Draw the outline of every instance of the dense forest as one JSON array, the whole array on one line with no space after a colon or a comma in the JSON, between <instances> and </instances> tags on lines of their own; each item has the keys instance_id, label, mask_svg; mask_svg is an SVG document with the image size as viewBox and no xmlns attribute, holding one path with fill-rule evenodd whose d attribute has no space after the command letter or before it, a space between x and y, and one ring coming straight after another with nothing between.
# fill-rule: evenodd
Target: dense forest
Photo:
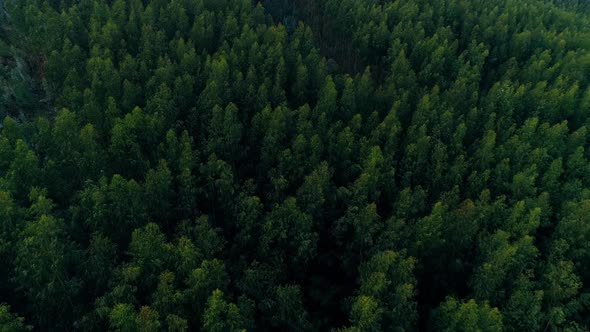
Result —
<instances>
[{"instance_id":1,"label":"dense forest","mask_svg":"<svg viewBox=\"0 0 590 332\"><path fill-rule=\"evenodd\" d=\"M579 0L97 0L0 0L0 331L204 331L208 332L261 331L588 331L590 319L590 3Z\"/></svg>"}]
</instances>

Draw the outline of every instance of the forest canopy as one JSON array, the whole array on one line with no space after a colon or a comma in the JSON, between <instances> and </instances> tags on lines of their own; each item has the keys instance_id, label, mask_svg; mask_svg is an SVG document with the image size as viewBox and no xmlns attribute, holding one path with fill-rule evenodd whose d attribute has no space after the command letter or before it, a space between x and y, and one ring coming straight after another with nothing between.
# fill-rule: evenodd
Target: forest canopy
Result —
<instances>
[{"instance_id":1,"label":"forest canopy","mask_svg":"<svg viewBox=\"0 0 590 332\"><path fill-rule=\"evenodd\" d=\"M4 0L0 20L0 332L39 331L359 331L587 331L590 327L590 126L590 4L580 0L265 0Z\"/></svg>"}]
</instances>

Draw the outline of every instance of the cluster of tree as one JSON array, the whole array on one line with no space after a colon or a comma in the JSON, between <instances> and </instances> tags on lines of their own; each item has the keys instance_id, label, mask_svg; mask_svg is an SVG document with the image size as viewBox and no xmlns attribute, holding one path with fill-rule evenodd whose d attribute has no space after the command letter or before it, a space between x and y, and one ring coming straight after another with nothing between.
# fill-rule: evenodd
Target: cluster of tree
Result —
<instances>
[{"instance_id":1,"label":"cluster of tree","mask_svg":"<svg viewBox=\"0 0 590 332\"><path fill-rule=\"evenodd\" d=\"M3 119L9 115L20 120L25 121L32 115L45 111L46 106L41 97L43 93L39 80L34 80L34 69L30 68L30 63L26 52L15 47L9 37L15 38L14 34L11 34L4 30L7 26L5 21L6 19L0 7L0 118Z\"/></svg>"},{"instance_id":2,"label":"cluster of tree","mask_svg":"<svg viewBox=\"0 0 590 332\"><path fill-rule=\"evenodd\" d=\"M586 151L590 137L590 16L543 0L343 0L278 2L266 14L263 4L245 0L22 0L7 3L13 32L36 64L46 97L57 109L27 121L7 116L0 131L0 309L0 330L167 331L317 330L364 331L434 330L439 331L574 331L590 329L590 151Z\"/></svg>"},{"instance_id":3,"label":"cluster of tree","mask_svg":"<svg viewBox=\"0 0 590 332\"><path fill-rule=\"evenodd\" d=\"M545 0L547 1L555 4L559 6L568 10L579 11L584 11L588 12L590 9L590 1L586 0Z\"/></svg>"}]
</instances>

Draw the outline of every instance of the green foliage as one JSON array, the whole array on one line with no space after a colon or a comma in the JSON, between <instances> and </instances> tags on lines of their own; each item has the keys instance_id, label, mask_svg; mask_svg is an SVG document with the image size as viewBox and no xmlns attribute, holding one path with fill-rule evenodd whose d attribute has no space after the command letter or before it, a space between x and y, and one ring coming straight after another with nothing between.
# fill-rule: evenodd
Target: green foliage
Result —
<instances>
[{"instance_id":1,"label":"green foliage","mask_svg":"<svg viewBox=\"0 0 590 332\"><path fill-rule=\"evenodd\" d=\"M359 296L355 298L351 311L351 319L354 327L362 331L369 330L373 331L390 330L407 330L412 328L416 315L416 305L414 301L415 291L415 280L413 274L413 270L415 262L413 258L404 258L392 251L387 251L375 255L365 264L361 268Z\"/></svg>"},{"instance_id":2,"label":"green foliage","mask_svg":"<svg viewBox=\"0 0 590 332\"><path fill-rule=\"evenodd\" d=\"M488 303L478 304L473 298L467 302L461 302L452 297L448 297L434 313L434 319L435 329L441 331L484 331L489 332L503 330L502 317L500 311L496 308L491 308Z\"/></svg>"},{"instance_id":3,"label":"green foliage","mask_svg":"<svg viewBox=\"0 0 590 332\"><path fill-rule=\"evenodd\" d=\"M204 314L203 330L209 332L215 332L232 331L230 332L244 331L243 326L243 322L244 318L242 317L238 307L235 304L226 302L223 298L223 294L219 289L213 291L207 302L207 308Z\"/></svg>"},{"instance_id":4,"label":"green foliage","mask_svg":"<svg viewBox=\"0 0 590 332\"><path fill-rule=\"evenodd\" d=\"M24 324L24 319L15 315L10 312L10 306L4 304L0 304L0 330L4 332L15 332L28 331L33 328Z\"/></svg>"},{"instance_id":5,"label":"green foliage","mask_svg":"<svg viewBox=\"0 0 590 332\"><path fill-rule=\"evenodd\" d=\"M272 318L273 326L279 329L289 331L305 331L309 329L308 315L304 308L301 290L299 286L289 285L285 286L278 286L275 292L275 302L273 306L275 313Z\"/></svg>"},{"instance_id":6,"label":"green foliage","mask_svg":"<svg viewBox=\"0 0 590 332\"><path fill-rule=\"evenodd\" d=\"M118 331L124 332L129 331L135 331L137 328L135 318L134 320L135 313L132 306L128 304L117 304L113 309L110 314L110 325L111 329Z\"/></svg>"},{"instance_id":7,"label":"green foliage","mask_svg":"<svg viewBox=\"0 0 590 332\"><path fill-rule=\"evenodd\" d=\"M329 0L323 1L163 0L4 1L0 17L0 257L0 330L83 331L326 331L338 329L349 331L581 331L590 329L590 156L588 128L590 124L590 14L586 1L502 0Z\"/></svg>"}]
</instances>

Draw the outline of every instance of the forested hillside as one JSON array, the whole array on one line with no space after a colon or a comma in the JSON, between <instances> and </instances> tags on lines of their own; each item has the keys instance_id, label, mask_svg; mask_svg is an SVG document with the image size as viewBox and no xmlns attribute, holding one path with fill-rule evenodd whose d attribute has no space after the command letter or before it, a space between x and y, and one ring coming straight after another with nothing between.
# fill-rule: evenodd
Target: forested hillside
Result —
<instances>
[{"instance_id":1,"label":"forested hillside","mask_svg":"<svg viewBox=\"0 0 590 332\"><path fill-rule=\"evenodd\" d=\"M268 0L259 3L249 0L5 0L0 48L0 196L0 331L359 331L585 331L590 329L590 14L587 1L509 0Z\"/></svg>"}]
</instances>

